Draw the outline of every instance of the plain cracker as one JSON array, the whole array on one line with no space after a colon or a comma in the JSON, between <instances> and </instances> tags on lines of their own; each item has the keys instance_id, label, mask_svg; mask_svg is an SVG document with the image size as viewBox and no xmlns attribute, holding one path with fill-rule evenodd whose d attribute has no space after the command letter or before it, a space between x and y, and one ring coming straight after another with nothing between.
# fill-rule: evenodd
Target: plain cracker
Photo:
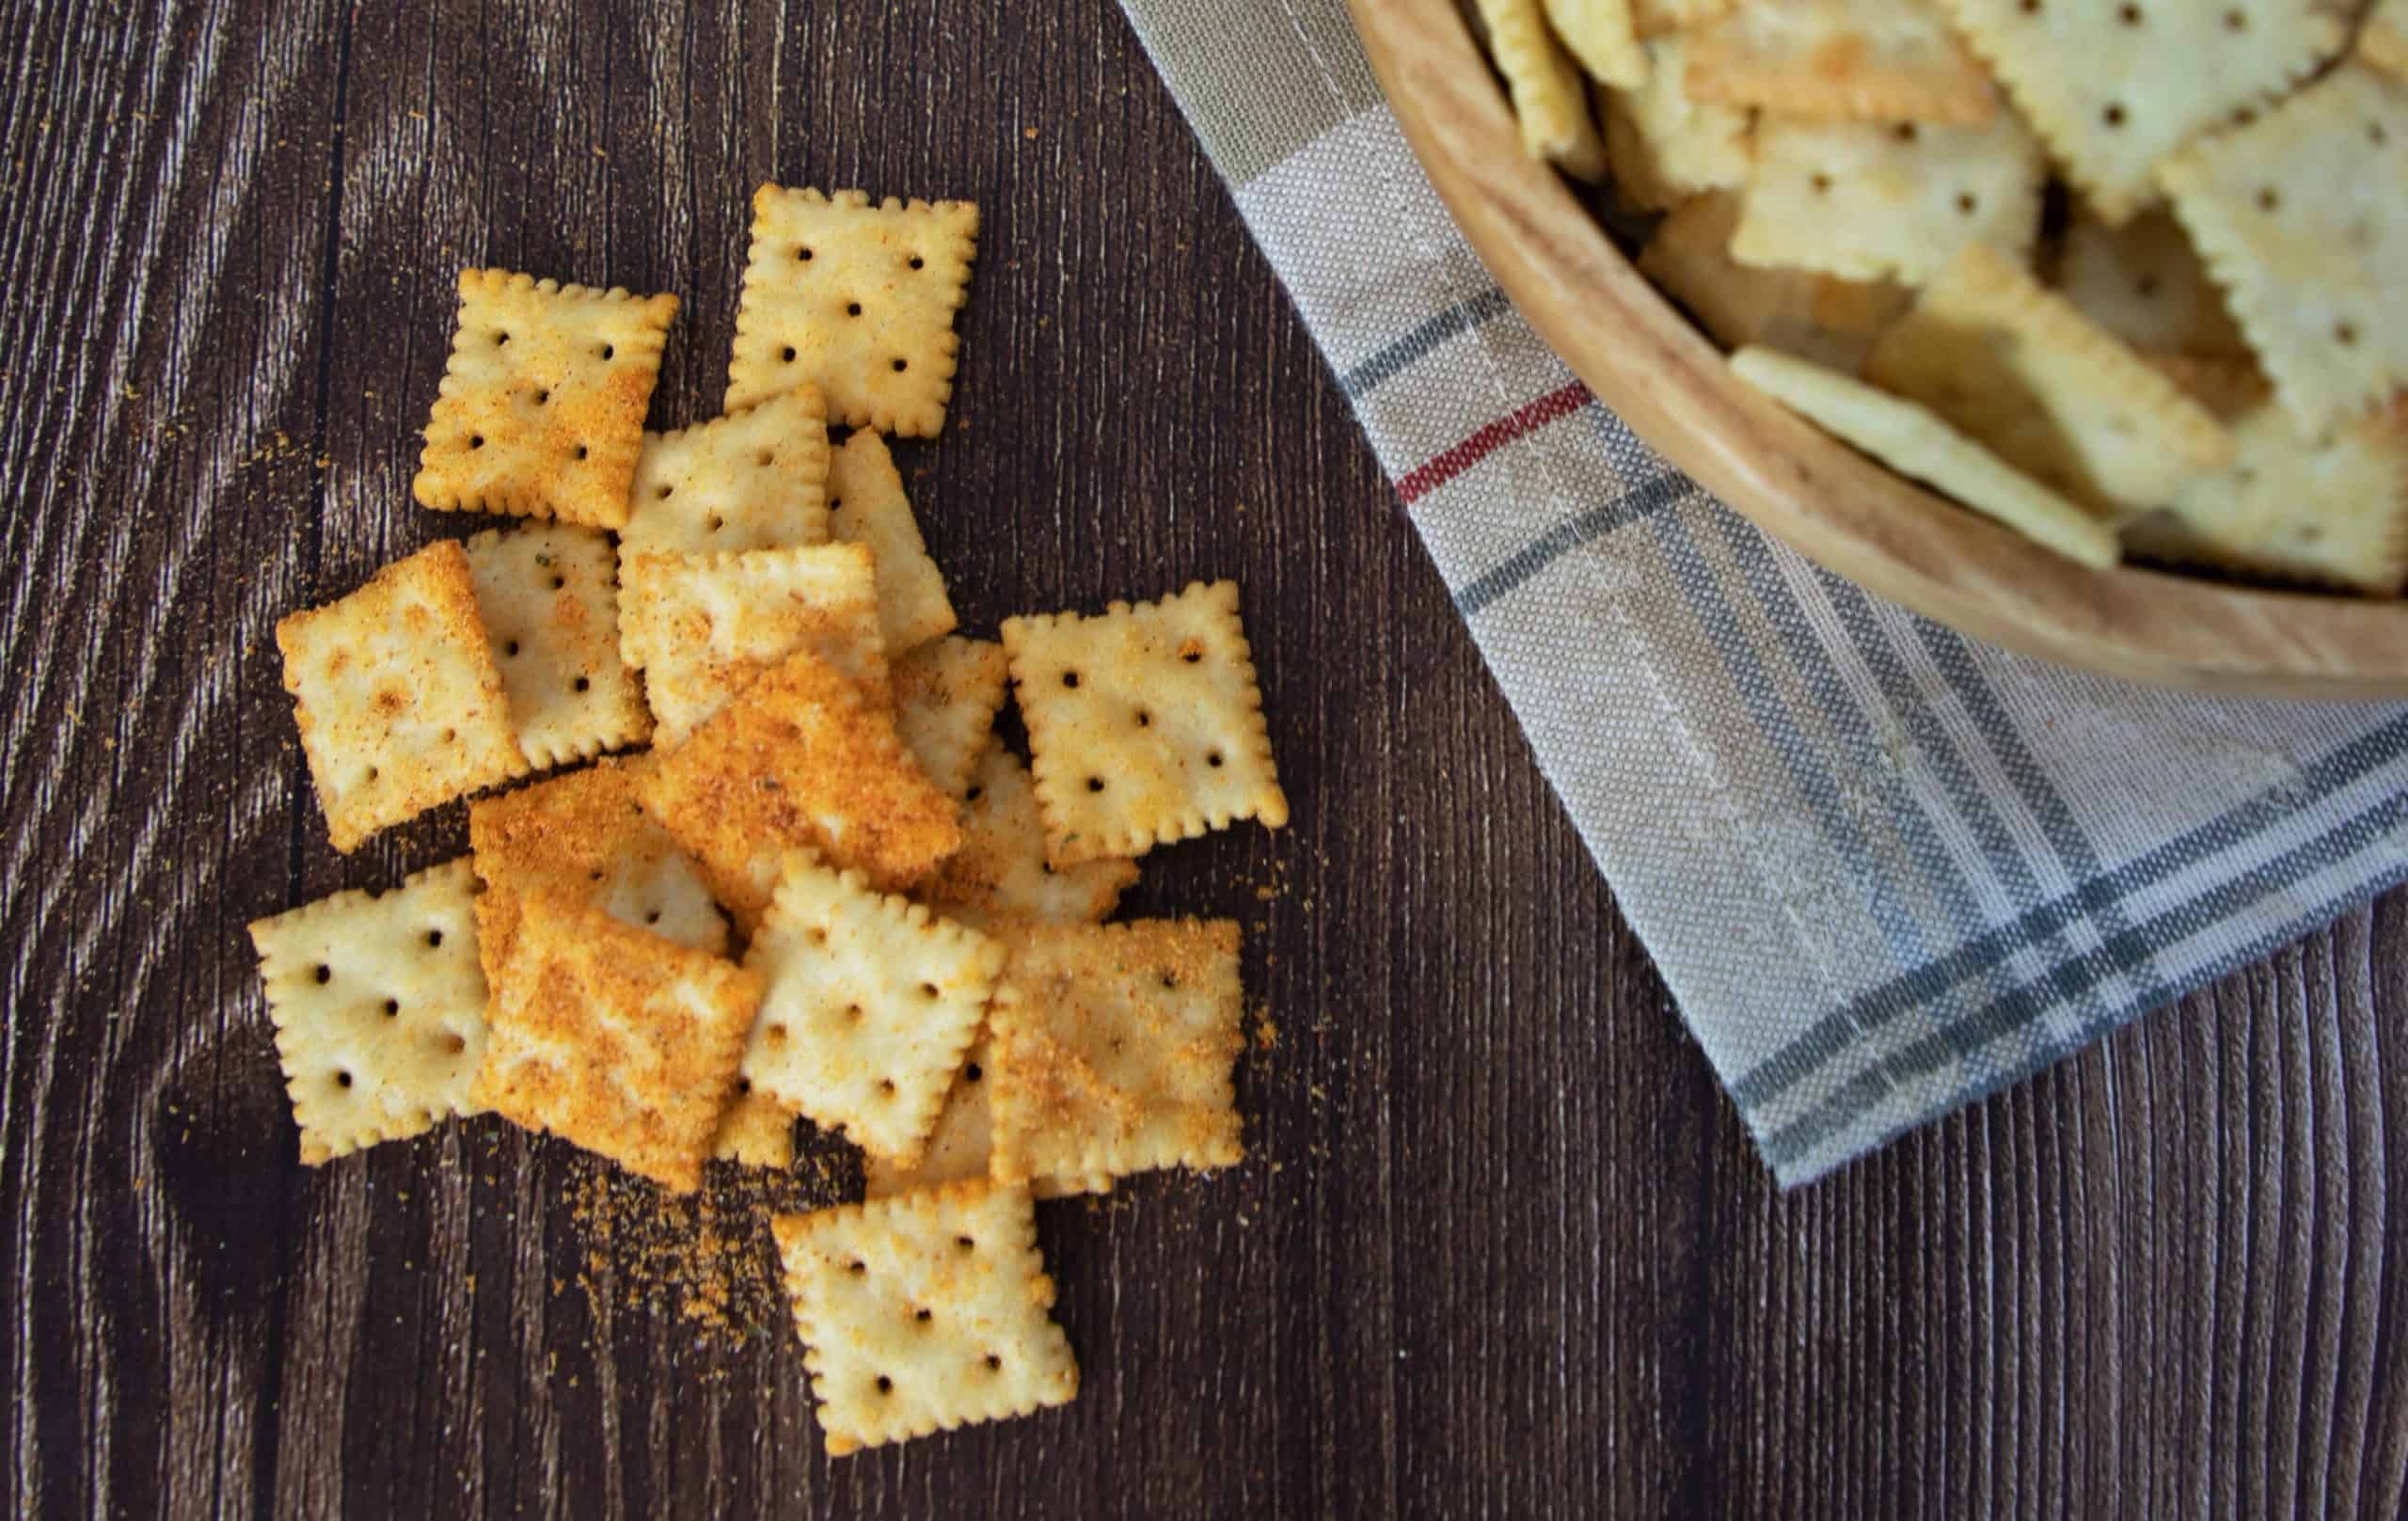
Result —
<instances>
[{"instance_id":1,"label":"plain cracker","mask_svg":"<svg viewBox=\"0 0 2408 1521\"><path fill-rule=\"evenodd\" d=\"M1646 82L1636 88L1605 92L1600 110L1615 190L1628 204L1652 211L1671 208L1686 196L1719 189L1735 189L1745 183L1751 167L1751 114L1744 108L1692 98L1683 86L1688 39L1673 34L1645 43L1651 66Z\"/></svg>"},{"instance_id":2,"label":"plain cracker","mask_svg":"<svg viewBox=\"0 0 2408 1521\"><path fill-rule=\"evenodd\" d=\"M631 508L622 539L629 548L702 553L821 544L829 538L827 485L831 456L822 393L817 386L807 384L726 416L686 429L646 436L631 488Z\"/></svg>"},{"instance_id":3,"label":"plain cracker","mask_svg":"<svg viewBox=\"0 0 2408 1521\"><path fill-rule=\"evenodd\" d=\"M1761 108L1783 117L1978 126L1998 114L1998 96L1986 70L1959 42L1942 13L1925 0L1753 0L1697 32L1688 48L1683 88L1700 100Z\"/></svg>"},{"instance_id":4,"label":"plain cracker","mask_svg":"<svg viewBox=\"0 0 2408 1521\"><path fill-rule=\"evenodd\" d=\"M899 735L930 780L943 791L957 798L964 795L993 737L994 723L1006 694L1009 665L1000 643L948 635L927 642L895 662L892 673L895 721Z\"/></svg>"},{"instance_id":5,"label":"plain cracker","mask_svg":"<svg viewBox=\"0 0 2408 1521\"><path fill-rule=\"evenodd\" d=\"M1907 308L1909 293L1890 282L1857 282L1810 271L1756 269L1737 264L1726 252L1738 214L1737 198L1725 193L1687 199L1663 218L1640 254L1639 268L1667 293L1678 300L1726 347L1767 346L1853 372L1881 331Z\"/></svg>"},{"instance_id":6,"label":"plain cracker","mask_svg":"<svg viewBox=\"0 0 2408 1521\"><path fill-rule=\"evenodd\" d=\"M874 553L879 618L889 654L898 656L957 627L957 619L942 573L928 555L885 440L874 432L857 431L837 454L830 475L831 537L838 541L863 544Z\"/></svg>"},{"instance_id":7,"label":"plain cracker","mask_svg":"<svg viewBox=\"0 0 2408 1521\"><path fill-rule=\"evenodd\" d=\"M1105 857L1057 868L1048 862L1043 821L1027 768L1012 753L997 746L984 756L969 792L962 845L923 887L921 896L948 915L982 928L1020 917L1073 922L1099 922L1111 913L1122 893L1138 879L1140 869L1133 860Z\"/></svg>"},{"instance_id":8,"label":"plain cracker","mask_svg":"<svg viewBox=\"0 0 2408 1521\"><path fill-rule=\"evenodd\" d=\"M2076 309L2137 349L2212 356L2247 353L2245 342L2216 287L2178 223L2161 212L2142 213L2117 228L2078 210L2056 261L2054 284Z\"/></svg>"},{"instance_id":9,"label":"plain cracker","mask_svg":"<svg viewBox=\"0 0 2408 1521\"><path fill-rule=\"evenodd\" d=\"M652 719L638 680L620 659L616 555L606 532L567 524L538 524L516 530L483 531L467 540L465 547L475 580L481 617L499 667L519 747L530 768L549 768L644 741L652 732Z\"/></svg>"},{"instance_id":10,"label":"plain cracker","mask_svg":"<svg viewBox=\"0 0 2408 1521\"><path fill-rule=\"evenodd\" d=\"M1556 37L1591 78L1614 87L1628 88L1642 85L1649 78L1650 61L1637 36L1630 0L1543 0L1546 19Z\"/></svg>"},{"instance_id":11,"label":"plain cracker","mask_svg":"<svg viewBox=\"0 0 2408 1521\"><path fill-rule=\"evenodd\" d=\"M1605 151L1577 69L1549 29L1539 0L1477 0L1477 8L1488 31L1490 51L1504 80L1526 152L1584 181L1600 182L1608 172Z\"/></svg>"}]
</instances>

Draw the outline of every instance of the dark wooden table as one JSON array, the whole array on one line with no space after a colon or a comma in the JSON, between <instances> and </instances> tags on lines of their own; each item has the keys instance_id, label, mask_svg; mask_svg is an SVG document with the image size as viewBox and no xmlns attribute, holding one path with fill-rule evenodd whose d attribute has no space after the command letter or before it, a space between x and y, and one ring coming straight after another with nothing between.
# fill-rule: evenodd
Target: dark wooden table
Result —
<instances>
[{"instance_id":1,"label":"dark wooden table","mask_svg":"<svg viewBox=\"0 0 2408 1521\"><path fill-rule=\"evenodd\" d=\"M2408 1444L2408 898L2400 897L1796 1196L1777 1193L1548 792L1307 338L1111 4L623 5L39 2L0 13L0 480L7 489L0 922L8 947L0 1341L13 1387L0 1465L9 1511L62 1515L676 1514L1678 1516L2401 1514ZM1243 1068L1252 1160L1217 1180L1156 1179L1041 1213L1085 1389L1068 1411L832 1463L820 1455L797 1348L760 1293L767 1244L747 1237L731 1326L696 1323L682 1272L610 1240L592 1163L484 1119L313 1171L299 1166L243 924L338 886L381 884L465 848L456 805L346 860L332 855L301 772L271 626L423 541L474 526L413 509L406 483L449 334L453 270L473 261L685 295L655 417L695 420L721 396L751 189L767 179L978 198L987 212L953 426L903 454L932 545L972 625L1230 574L1243 581L1295 827L1235 832L1157 855L1135 908L1237 913L1277 1042Z\"/></svg>"}]
</instances>

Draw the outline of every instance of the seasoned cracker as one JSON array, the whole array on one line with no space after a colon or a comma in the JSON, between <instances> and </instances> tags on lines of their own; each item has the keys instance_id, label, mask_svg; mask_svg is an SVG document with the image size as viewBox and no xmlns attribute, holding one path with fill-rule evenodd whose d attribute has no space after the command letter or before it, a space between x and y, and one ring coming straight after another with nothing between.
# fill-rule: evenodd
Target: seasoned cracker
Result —
<instances>
[{"instance_id":1,"label":"seasoned cracker","mask_svg":"<svg viewBox=\"0 0 2408 1521\"><path fill-rule=\"evenodd\" d=\"M745 961L764 977L766 992L741 1069L755 1087L827 1128L841 1130L865 1150L902 1165L917 1162L955 1073L978 1029L1004 960L1004 948L983 934L931 915L927 908L871 889L858 871L838 873L798 851L787 863L773 901Z\"/></svg>"},{"instance_id":2,"label":"seasoned cracker","mask_svg":"<svg viewBox=\"0 0 2408 1521\"><path fill-rule=\"evenodd\" d=\"M750 257L742 287L725 406L730 412L809 383L822 388L830 416L847 426L932 437L943 426L957 364L956 311L965 304L979 222L978 207L966 201L885 200L874 205L863 191L822 192L764 184L755 192Z\"/></svg>"},{"instance_id":3,"label":"seasoned cracker","mask_svg":"<svg viewBox=\"0 0 2408 1521\"><path fill-rule=\"evenodd\" d=\"M1645 43L1651 66L1645 83L1634 89L1605 92L1601 106L1607 150L1617 194L1633 206L1656 210L1671 208L1687 195L1742 186L1751 170L1751 115L1747 109L1690 97L1682 82L1689 43L1684 35L1671 35Z\"/></svg>"},{"instance_id":4,"label":"seasoned cracker","mask_svg":"<svg viewBox=\"0 0 2408 1521\"><path fill-rule=\"evenodd\" d=\"M2024 268L1985 246L1970 246L1922 292L1912 310L1876 342L1864 373L1877 386L1926 405L1955 427L2061 495L2110 518L2162 503L2188 477L2228 462L2233 441L2215 417L2120 341L2043 286Z\"/></svg>"},{"instance_id":5,"label":"seasoned cracker","mask_svg":"<svg viewBox=\"0 0 2408 1521\"><path fill-rule=\"evenodd\" d=\"M992 740L994 721L1005 696L1008 667L1002 646L991 642L950 636L925 643L895 663L892 676L897 731L930 780L943 792L958 798L966 793L979 761Z\"/></svg>"},{"instance_id":6,"label":"seasoned cracker","mask_svg":"<svg viewBox=\"0 0 2408 1521\"><path fill-rule=\"evenodd\" d=\"M1109 915L1123 892L1139 879L1135 861L1105 857L1057 869L1048 862L1043 822L1027 768L1016 756L999 747L987 752L969 792L962 845L923 887L921 895L946 915L979 927L998 926L1019 917L1072 922L1098 922Z\"/></svg>"},{"instance_id":7,"label":"seasoned cracker","mask_svg":"<svg viewBox=\"0 0 2408 1521\"><path fill-rule=\"evenodd\" d=\"M1505 81L1525 150L1532 156L1551 163L1577 178L1593 182L1605 178L1608 170L1602 139L1589 110L1585 90L1577 69L1549 29L1539 0L1478 0L1477 9L1488 32L1490 51Z\"/></svg>"},{"instance_id":8,"label":"seasoned cracker","mask_svg":"<svg viewBox=\"0 0 2408 1521\"><path fill-rule=\"evenodd\" d=\"M889 654L899 656L955 628L957 620L943 576L927 553L885 440L873 431L856 431L838 452L830 476L831 535L835 540L864 545L874 553L879 618Z\"/></svg>"},{"instance_id":9,"label":"seasoned cracker","mask_svg":"<svg viewBox=\"0 0 2408 1521\"><path fill-rule=\"evenodd\" d=\"M629 490L668 326L679 307L675 295L634 296L621 288L604 291L499 270L465 270L458 278L461 308L453 346L427 427L413 495L424 507L551 517L605 528L619 528L627 521Z\"/></svg>"},{"instance_id":10,"label":"seasoned cracker","mask_svg":"<svg viewBox=\"0 0 2408 1521\"><path fill-rule=\"evenodd\" d=\"M1737 198L1718 193L1687 199L1663 218L1640 254L1638 266L1663 290L1682 303L1719 341L1733 349L1753 345L1773 348L1852 373L1880 332L1905 309L1910 297L1904 289L1887 281L1864 283L1801 270L1770 270L1744 267L1728 257L1728 241L1738 216Z\"/></svg>"},{"instance_id":11,"label":"seasoned cracker","mask_svg":"<svg viewBox=\"0 0 2408 1521\"><path fill-rule=\"evenodd\" d=\"M1941 0L1973 52L1986 60L2074 185L2105 220L2120 224L2155 198L2152 170L2189 139L2288 89L2341 47L2348 33L2324 0Z\"/></svg>"},{"instance_id":12,"label":"seasoned cracker","mask_svg":"<svg viewBox=\"0 0 2408 1521\"><path fill-rule=\"evenodd\" d=\"M293 695L301 740L335 848L347 853L372 834L452 799L499 784L528 769L513 727L503 683L484 633L470 563L460 543L442 540L379 571L366 585L335 602L285 617L277 627L286 689Z\"/></svg>"},{"instance_id":13,"label":"seasoned cracker","mask_svg":"<svg viewBox=\"0 0 2408 1521\"><path fill-rule=\"evenodd\" d=\"M2178 223L2161 212L2143 213L2117 228L2079 211L2066 235L2054 284L2076 309L2137 349L2210 356L2246 354L2246 346L2218 291Z\"/></svg>"},{"instance_id":14,"label":"seasoned cracker","mask_svg":"<svg viewBox=\"0 0 2408 1521\"><path fill-rule=\"evenodd\" d=\"M1650 59L1639 41L1632 11L1632 0L1543 0L1546 20L1558 40L1592 79L1615 87L1631 88L1644 84L1650 76Z\"/></svg>"},{"instance_id":15,"label":"seasoned cracker","mask_svg":"<svg viewBox=\"0 0 2408 1521\"><path fill-rule=\"evenodd\" d=\"M1942 13L1925 0L1752 0L1699 31L1689 48L1683 87L1695 97L1793 118L1979 126L1991 120L1999 111L1996 91L1982 65L1960 44Z\"/></svg>"},{"instance_id":16,"label":"seasoned cracker","mask_svg":"<svg viewBox=\"0 0 2408 1521\"><path fill-rule=\"evenodd\" d=\"M2408 269L2408 85L2353 62L2242 128L2208 137L2163 166L2162 179L2179 219L2191 233L2284 404L2303 429L2317 436L2372 408L2408 382L2408 304L2400 295L2401 272Z\"/></svg>"},{"instance_id":17,"label":"seasoned cracker","mask_svg":"<svg viewBox=\"0 0 2408 1521\"><path fill-rule=\"evenodd\" d=\"M748 1079L739 1077L720 1117L710 1151L711 1159L743 1165L783 1171L793 1167L796 1113L771 1097L752 1089Z\"/></svg>"},{"instance_id":18,"label":"seasoned cracker","mask_svg":"<svg viewBox=\"0 0 2408 1521\"><path fill-rule=\"evenodd\" d=\"M1049 858L1057 865L1141 854L1158 843L1185 839L1251 817L1275 829L1288 821L1288 802L1278 784L1234 582L1192 583L1180 594L1144 605L1114 602L1102 615L1060 614L1009 619L1002 631L1032 750L1036 791L1046 824Z\"/></svg>"},{"instance_id":19,"label":"seasoned cracker","mask_svg":"<svg viewBox=\"0 0 2408 1521\"><path fill-rule=\"evenodd\" d=\"M891 703L890 674L880 628L873 557L862 545L827 545L700 555L639 551L623 556L621 648L626 662L644 670L646 692L665 747L673 747L796 648L809 648L858 683L873 705Z\"/></svg>"},{"instance_id":20,"label":"seasoned cracker","mask_svg":"<svg viewBox=\"0 0 2408 1521\"><path fill-rule=\"evenodd\" d=\"M467 860L457 860L418 874L388 894L347 891L250 925L305 1165L315 1165L370 1145L423 1133L441 1117L474 1113L468 1086L486 1040L486 985L480 969L474 917L475 885Z\"/></svg>"},{"instance_id":21,"label":"seasoned cracker","mask_svg":"<svg viewBox=\"0 0 2408 1521\"><path fill-rule=\"evenodd\" d=\"M759 976L723 959L625 924L596 907L564 903L538 890L524 898L512 954L492 987L487 1044L470 1091L472 1101L531 1130L547 1131L681 1194L698 1187L762 992Z\"/></svg>"},{"instance_id":22,"label":"seasoned cracker","mask_svg":"<svg viewBox=\"0 0 2408 1521\"><path fill-rule=\"evenodd\" d=\"M1216 1170L1243 1160L1243 1145L1232 1081L1234 1061L1244 1046L1238 925L1233 921L1157 920L1101 926L1023 925L1014 937L1006 987L991 1011L993 1172L1006 1183L1045 1176L1093 1188L1130 1173L1172 1166Z\"/></svg>"},{"instance_id":23,"label":"seasoned cracker","mask_svg":"<svg viewBox=\"0 0 2408 1521\"><path fill-rule=\"evenodd\" d=\"M645 808L697 859L717 895L748 932L769 904L787 850L809 848L839 866L858 867L882 891L901 890L919 880L960 845L957 804L929 782L899 740L888 713L869 705L854 681L806 648L772 668L640 780L638 793Z\"/></svg>"},{"instance_id":24,"label":"seasoned cracker","mask_svg":"<svg viewBox=\"0 0 2408 1521\"><path fill-rule=\"evenodd\" d=\"M1038 1249L1033 1203L1027 1192L976 1180L771 1220L829 1455L834 1456L974 1423L1004 1419L1067 1403L1076 1396L1079 1373L1066 1337L1049 1316L1055 1291Z\"/></svg>"},{"instance_id":25,"label":"seasoned cracker","mask_svg":"<svg viewBox=\"0 0 2408 1521\"><path fill-rule=\"evenodd\" d=\"M827 481L831 458L823 394L817 386L807 384L726 416L686 429L646 436L631 488L631 508L622 540L629 549L694 553L723 552L821 544L828 539Z\"/></svg>"},{"instance_id":26,"label":"seasoned cracker","mask_svg":"<svg viewBox=\"0 0 2408 1521\"><path fill-rule=\"evenodd\" d=\"M1920 405L1890 395L1839 372L1786 354L1753 348L1742 350L1731 359L1735 372L1832 435L1909 476L1942 490L1969 508L2079 563L2102 569L2116 562L2119 549L2112 530L2091 514L2008 465Z\"/></svg>"},{"instance_id":27,"label":"seasoned cracker","mask_svg":"<svg viewBox=\"0 0 2408 1521\"><path fill-rule=\"evenodd\" d=\"M2408 0L2377 0L2362 25L2356 47L2357 55L2369 64L2401 79L2408 79Z\"/></svg>"},{"instance_id":28,"label":"seasoned cracker","mask_svg":"<svg viewBox=\"0 0 2408 1521\"><path fill-rule=\"evenodd\" d=\"M2036 241L2044 174L2039 147L2011 113L2002 112L1986 127L1967 127L1808 122L1766 119L1755 129L1756 160L1729 251L1736 261L1752 266L1808 269L1862 282L1891 277L1910 286L1925 283L1966 244L1988 242L2019 258L2027 257Z\"/></svg>"},{"instance_id":29,"label":"seasoned cracker","mask_svg":"<svg viewBox=\"0 0 2408 1521\"><path fill-rule=\"evenodd\" d=\"M565 523L477 533L465 546L475 584L482 621L498 665L520 749L530 768L547 768L642 742L651 735L652 719L636 677L620 659L616 558L607 533Z\"/></svg>"}]
</instances>

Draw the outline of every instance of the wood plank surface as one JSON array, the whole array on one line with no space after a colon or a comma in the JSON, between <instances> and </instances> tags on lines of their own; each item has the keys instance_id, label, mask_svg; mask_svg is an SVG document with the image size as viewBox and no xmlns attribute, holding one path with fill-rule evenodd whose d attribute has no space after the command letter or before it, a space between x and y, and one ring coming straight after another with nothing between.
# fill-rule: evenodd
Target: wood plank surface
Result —
<instances>
[{"instance_id":1,"label":"wood plank surface","mask_svg":"<svg viewBox=\"0 0 2408 1521\"><path fill-rule=\"evenodd\" d=\"M0 1428L0 1497L38 1515L1961 1516L2402 1514L2407 1470L2408 898L2399 895L1813 1189L1777 1192L1543 782L1307 337L1109 0L896 6L40 0L0 11L0 800L6 1082L0 1085L0 1354L16 1394ZM465 848L457 805L338 859L303 777L271 628L416 545L475 526L409 505L417 433L441 371L457 266L483 261L686 296L655 408L664 424L717 410L752 186L768 179L978 198L986 214L952 424L899 456L968 623L1238 577L1296 824L1187 844L1150 860L1135 911L1231 912L1249 926L1248 985L1278 1033L1240 1072L1252 1156L1238 1171L1043 1206L1040 1228L1085 1384L1066 1411L832 1462L821 1456L798 1349L762 1294L768 1247L730 1194L729 1313L698 1319L690 1236L647 1236L596 1164L484 1118L316 1170L300 1166L243 924L341 886L383 884ZM848 1181L843 1165L807 1168L784 1197L831 1197Z\"/></svg>"}]
</instances>

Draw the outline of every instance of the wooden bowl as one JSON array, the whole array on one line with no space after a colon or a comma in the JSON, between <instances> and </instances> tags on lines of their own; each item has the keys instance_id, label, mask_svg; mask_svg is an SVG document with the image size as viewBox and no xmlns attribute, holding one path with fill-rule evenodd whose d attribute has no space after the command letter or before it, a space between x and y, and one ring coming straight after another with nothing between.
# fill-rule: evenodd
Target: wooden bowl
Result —
<instances>
[{"instance_id":1,"label":"wooden bowl","mask_svg":"<svg viewBox=\"0 0 2408 1521\"><path fill-rule=\"evenodd\" d=\"M1893 473L1794 416L1735 376L1719 350L1634 268L1554 170L1524 153L1509 105L1453 0L1350 0L1357 29L1406 136L1452 215L1504 292L1594 394L1687 475L1766 531L1840 576L1968 635L2079 668L2170 687L2282 697L2352 699L2408 696L2408 604L2261 590L2129 567L2097 572L2071 563Z\"/></svg>"}]
</instances>

